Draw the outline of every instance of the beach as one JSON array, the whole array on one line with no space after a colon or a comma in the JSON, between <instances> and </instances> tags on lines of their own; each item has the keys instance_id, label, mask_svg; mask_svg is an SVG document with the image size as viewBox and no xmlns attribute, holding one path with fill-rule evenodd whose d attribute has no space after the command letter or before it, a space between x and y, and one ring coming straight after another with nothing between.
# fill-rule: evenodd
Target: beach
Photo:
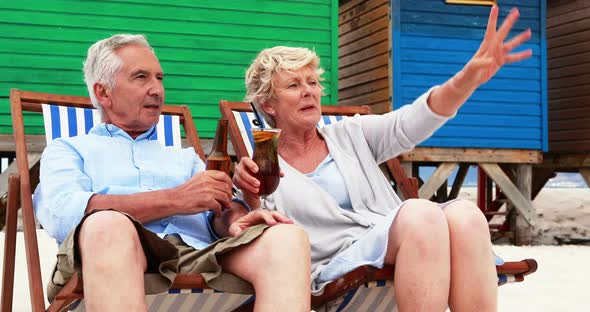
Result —
<instances>
[{"instance_id":1,"label":"beach","mask_svg":"<svg viewBox=\"0 0 590 312\"><path fill-rule=\"evenodd\" d=\"M582 245L556 245L555 236L590 237L590 188L547 188L542 190L533 203L538 212L540 233L534 242L543 245L529 246L494 245L494 251L506 261L514 261L529 258L536 259L539 266L537 272L527 277L524 282L504 285L499 288L499 311L588 311L588 285L590 278L590 246ZM17 238L17 254L13 311L30 311L30 307L23 235L19 232ZM47 236L43 230L37 230L42 270L43 285L45 285L54 265L57 246L53 240ZM475 188L464 188L460 193L460 198L475 200ZM4 233L0 232L0 245L3 255Z\"/></svg>"}]
</instances>

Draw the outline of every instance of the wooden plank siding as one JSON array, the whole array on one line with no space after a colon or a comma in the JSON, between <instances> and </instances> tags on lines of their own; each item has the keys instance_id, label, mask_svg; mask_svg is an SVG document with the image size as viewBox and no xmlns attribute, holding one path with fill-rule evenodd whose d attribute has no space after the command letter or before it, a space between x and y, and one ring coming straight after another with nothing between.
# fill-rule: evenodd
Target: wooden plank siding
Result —
<instances>
[{"instance_id":1,"label":"wooden plank siding","mask_svg":"<svg viewBox=\"0 0 590 312\"><path fill-rule=\"evenodd\" d=\"M522 1L512 0L498 0L500 15L498 25L503 21L511 8L517 6L521 15L509 37L530 27L532 31L532 38L520 49L531 48L534 55L526 61L507 65L491 80L479 88L461 109L459 114L419 146L454 148L494 148L547 150L547 101L545 47L544 31L545 23L545 0ZM394 109L410 103L432 86L443 83L462 68L477 50L484 35L491 6L447 4L438 0L391 0L392 49L392 89Z\"/></svg>"},{"instance_id":2,"label":"wooden plank siding","mask_svg":"<svg viewBox=\"0 0 590 312\"><path fill-rule=\"evenodd\" d=\"M555 153L590 153L590 90L590 2L582 0L548 1L547 14L548 102L549 136L549 151Z\"/></svg>"},{"instance_id":3,"label":"wooden plank siding","mask_svg":"<svg viewBox=\"0 0 590 312\"><path fill-rule=\"evenodd\" d=\"M185 104L189 106L202 137L212 137L219 117L218 105L219 99L242 100L245 93L244 72L261 49L277 45L302 46L314 49L320 56L324 70L325 103L337 103L337 0L280 0L206 1L178 0L174 1L146 0L76 1L39 0L30 2L14 1L0 1L0 116L0 134L12 133L8 97L10 88L43 92L76 95L87 95L82 73L82 65L87 49L93 42L116 33L141 33L146 35L159 58L166 75L166 104ZM43 134L42 120L26 120L33 126L26 129L27 134Z\"/></svg>"},{"instance_id":4,"label":"wooden plank siding","mask_svg":"<svg viewBox=\"0 0 590 312\"><path fill-rule=\"evenodd\" d=\"M338 52L339 57L338 80L338 105L369 105L373 113L382 113L391 111L391 103L389 58L389 7L388 0L351 0L342 4L339 8L339 20L338 31L339 35Z\"/></svg>"}]
</instances>

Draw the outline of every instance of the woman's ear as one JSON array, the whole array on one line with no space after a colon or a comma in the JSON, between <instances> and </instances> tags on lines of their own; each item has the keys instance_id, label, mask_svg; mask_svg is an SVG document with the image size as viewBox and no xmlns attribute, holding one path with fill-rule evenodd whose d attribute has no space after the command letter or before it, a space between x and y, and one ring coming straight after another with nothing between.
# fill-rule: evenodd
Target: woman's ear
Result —
<instances>
[{"instance_id":1,"label":"woman's ear","mask_svg":"<svg viewBox=\"0 0 590 312\"><path fill-rule=\"evenodd\" d=\"M260 106L263 111L269 115L274 117L275 111L272 104L270 102L270 100L263 103L260 103Z\"/></svg>"}]
</instances>

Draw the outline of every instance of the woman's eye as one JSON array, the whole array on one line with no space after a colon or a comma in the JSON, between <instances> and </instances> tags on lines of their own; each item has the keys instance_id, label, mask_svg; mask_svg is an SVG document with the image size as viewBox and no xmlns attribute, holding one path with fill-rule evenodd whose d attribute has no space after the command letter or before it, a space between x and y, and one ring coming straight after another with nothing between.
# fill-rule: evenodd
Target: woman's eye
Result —
<instances>
[{"instance_id":1,"label":"woman's eye","mask_svg":"<svg viewBox=\"0 0 590 312\"><path fill-rule=\"evenodd\" d=\"M312 86L316 86L318 84L317 81L311 81L308 83Z\"/></svg>"},{"instance_id":2,"label":"woman's eye","mask_svg":"<svg viewBox=\"0 0 590 312\"><path fill-rule=\"evenodd\" d=\"M296 88L297 86L297 84L295 83L291 83L293 84L289 84L288 87L289 88Z\"/></svg>"}]
</instances>

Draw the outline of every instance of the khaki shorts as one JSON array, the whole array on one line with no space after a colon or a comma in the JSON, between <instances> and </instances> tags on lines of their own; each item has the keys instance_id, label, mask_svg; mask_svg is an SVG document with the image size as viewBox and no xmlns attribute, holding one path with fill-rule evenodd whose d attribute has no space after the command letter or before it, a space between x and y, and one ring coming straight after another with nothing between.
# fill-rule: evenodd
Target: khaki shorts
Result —
<instances>
[{"instance_id":1,"label":"khaki shorts","mask_svg":"<svg viewBox=\"0 0 590 312\"><path fill-rule=\"evenodd\" d=\"M147 261L147 269L144 276L146 294L155 294L167 291L178 273L189 274L200 273L210 287L219 291L246 294L254 293L253 286L248 282L228 272L224 272L218 261L217 256L249 243L261 235L268 226L263 224L254 226L249 228L236 237L228 237L218 240L202 250L197 250L184 243L178 236L168 235L163 239L147 229L138 221L126 214L122 213L128 217L136 227ZM93 211L85 216L75 229L66 238L59 248L57 256L57 262L47 288L48 298L51 302L76 271L82 279L82 266L77 243L77 235L86 217L98 211Z\"/></svg>"}]
</instances>

